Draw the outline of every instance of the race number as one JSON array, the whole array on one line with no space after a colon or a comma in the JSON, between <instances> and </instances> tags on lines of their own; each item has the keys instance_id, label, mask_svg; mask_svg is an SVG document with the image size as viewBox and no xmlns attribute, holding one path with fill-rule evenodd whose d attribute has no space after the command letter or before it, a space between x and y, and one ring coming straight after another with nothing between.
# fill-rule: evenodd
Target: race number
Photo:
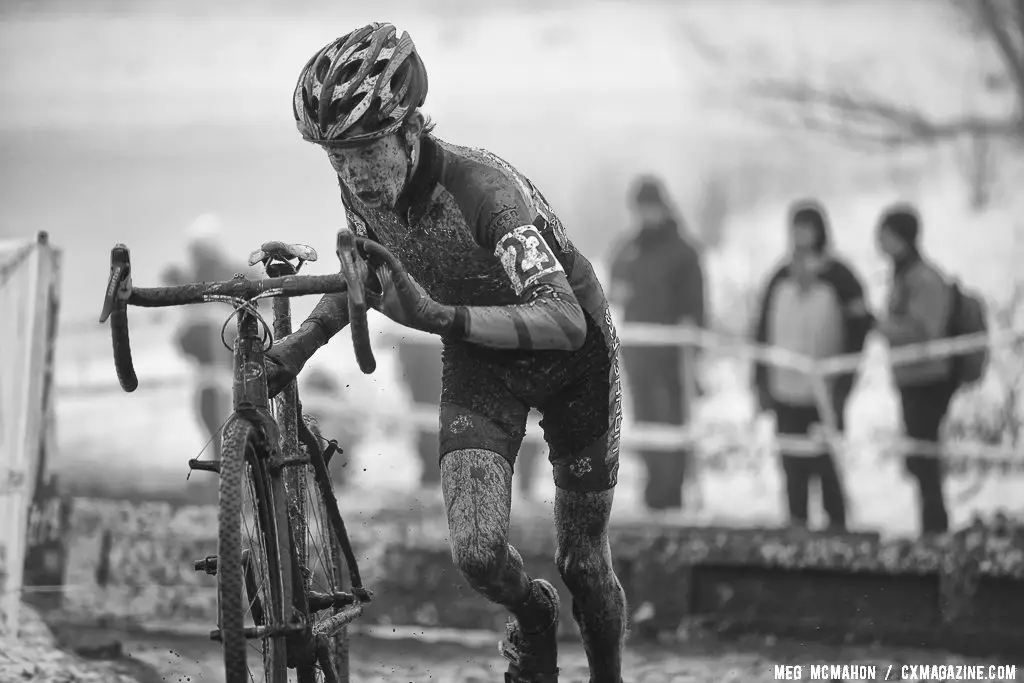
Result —
<instances>
[{"instance_id":1,"label":"race number","mask_svg":"<svg viewBox=\"0 0 1024 683\"><path fill-rule=\"evenodd\" d=\"M520 295L544 276L550 273L564 271L562 266L540 233L536 226L530 224L517 227L504 235L499 241L495 250L495 255L500 261L516 294Z\"/></svg>"}]
</instances>

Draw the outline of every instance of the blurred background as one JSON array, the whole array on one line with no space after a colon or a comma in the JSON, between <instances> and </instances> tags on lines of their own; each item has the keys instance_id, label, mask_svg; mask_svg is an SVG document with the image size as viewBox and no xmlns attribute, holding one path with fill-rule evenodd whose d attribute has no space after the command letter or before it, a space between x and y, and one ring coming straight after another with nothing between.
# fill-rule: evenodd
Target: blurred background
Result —
<instances>
[{"instance_id":1,"label":"blurred background","mask_svg":"<svg viewBox=\"0 0 1024 683\"><path fill-rule=\"evenodd\" d=\"M8 1L0 10L0 238L22 238L44 230L63 254L56 388L59 447L52 465L72 494L187 500L186 464L208 441L196 410L195 367L177 341L190 312L132 310L133 345L142 386L134 395L123 394L116 385L106 328L96 323L113 243L131 246L136 285L158 284L168 269L192 272L191 244L206 239L230 272L241 272L248 253L270 238L310 244L322 254L309 272L333 270L332 237L344 218L333 174L321 151L298 138L289 109L296 74L315 48L355 26L383 17L411 33L431 73L426 112L436 119L440 138L497 152L532 178L556 208L576 245L604 272L633 226L628 193L638 173L658 175L703 256L709 325L723 334L747 335L764 278L787 252L786 206L797 197L818 197L830 211L836 249L864 275L874 306L884 304L887 266L875 248L874 225L887 202L906 198L922 209L924 249L942 268L983 292L1011 324L1024 240L1019 119L1022 78L970 3L921 1L549 2L377 2L371 8L323 2L164 2ZM781 522L785 507L777 464L753 408L744 364L712 351L699 369L703 393L691 418L708 436L699 447L688 519L743 525ZM395 397L411 400L401 367L392 360L393 336L378 316L375 320L381 368L369 378L357 372L345 333L311 362L312 394L322 396L324 430L350 442L349 484L357 491L416 490L421 479L415 429L403 424ZM844 461L852 503L850 527L914 534L914 489L882 442L899 429L896 402L879 344L873 343L850 405L849 432L863 444ZM961 524L975 511L1017 505L1020 479L965 473L951 475L952 516ZM641 465L626 452L619 514L644 514ZM986 422L985 406L1004 406L1007 385L954 407L962 422ZM537 466L531 497L543 505L553 491L546 463ZM295 302L298 320L315 303Z\"/></svg>"},{"instance_id":2,"label":"blurred background","mask_svg":"<svg viewBox=\"0 0 1024 683\"><path fill-rule=\"evenodd\" d=\"M687 462L684 484L659 503L651 497L648 459L634 437L643 392L626 366L626 439L615 512L617 519L734 527L781 527L791 522L772 418L758 408L745 343L754 327L767 278L790 256L789 206L797 199L817 198L830 215L834 251L864 280L871 309L886 308L891 266L876 247L876 225L884 208L896 199L915 203L922 217L920 247L942 270L985 297L992 331L1005 335L1024 326L1024 14L1015 0L730 0L538 1L382 0L372 3L164 0L8 0L0 5L0 239L30 244L41 231L62 254L53 392L56 444L46 446L48 495L74 499L74 518L49 522L37 499L29 520L30 565L44 567L26 586L65 582L70 603L94 617L105 609L210 622L212 580L185 577L186 553L211 542L201 509L181 506L212 501L209 480L187 479L187 459L211 452L210 434L225 416L228 354L218 339L229 309L131 310L132 344L141 387L127 395L116 384L107 326L97 323L112 244L130 245L136 286L262 274L245 266L248 254L270 239L312 245L322 256L307 272L335 271L334 235L345 219L333 173L323 152L299 139L290 110L295 78L315 49L365 22L386 19L412 35L431 76L426 108L443 140L493 151L525 173L541 189L610 291L611 269L637 234L633 198L639 176L655 177L701 270L705 323L720 339L690 366L685 420L696 443L679 451ZM312 359L299 383L305 404L346 453L334 472L346 515L397 505L431 520L443 542L432 434L437 367L430 348L415 353L395 328L376 315L371 321L379 368L371 377L358 372L346 331ZM963 529L973 518L1022 515L1024 344L1012 340L994 347L985 381L956 395L944 428L947 439L977 448L945 473L951 530ZM905 538L920 536L918 488L894 445L904 429L884 341L870 336L846 412L847 446L835 455L847 499L846 530ZM513 517L548 518L554 490L543 447L525 448L517 474ZM43 529L71 529L67 550L47 554ZM816 529L828 524L815 501L806 524ZM12 343L24 334L19 318L5 314ZM724 681L736 661L697 678ZM316 302L294 301L296 325ZM218 678L217 653L205 653L209 675ZM768 671L763 660L749 660L750 671ZM367 680L393 680L383 667Z\"/></svg>"}]
</instances>

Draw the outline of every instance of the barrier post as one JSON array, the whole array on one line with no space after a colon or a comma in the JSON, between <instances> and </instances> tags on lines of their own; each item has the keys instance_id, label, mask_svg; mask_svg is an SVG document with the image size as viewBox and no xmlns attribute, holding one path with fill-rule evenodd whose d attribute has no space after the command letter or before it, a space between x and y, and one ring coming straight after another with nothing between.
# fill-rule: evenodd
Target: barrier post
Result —
<instances>
[{"instance_id":1,"label":"barrier post","mask_svg":"<svg viewBox=\"0 0 1024 683\"><path fill-rule=\"evenodd\" d=\"M681 422L684 428L690 427L694 422L694 408L698 399L698 392L696 376L696 367L698 360L698 356L695 345L688 340L681 340L680 344L683 360L682 367L683 413ZM701 473L695 447L683 448L684 457L689 459L684 481L684 489L687 501L693 497L696 512L700 512L704 507L704 502L700 477ZM683 321L682 326L691 330L698 329L692 320L688 318Z\"/></svg>"},{"instance_id":2,"label":"barrier post","mask_svg":"<svg viewBox=\"0 0 1024 683\"><path fill-rule=\"evenodd\" d=\"M35 243L23 249L24 260L11 267L24 273L19 280L23 288L15 287L13 278L8 280L4 303L10 306L12 315L7 319L10 324L22 319L29 324L21 328L7 330L12 339L17 339L3 369L5 382L16 388L14 405L1 406L8 413L0 416L8 425L2 437L9 480L0 482L0 503L6 503L4 538L7 574L0 602L0 613L8 634L17 638L19 630L29 512L36 485L37 465L44 423L43 396L47 344L43 343L49 322L48 304L53 266L46 233L40 233ZM24 317L14 315L20 306Z\"/></svg>"}]
</instances>

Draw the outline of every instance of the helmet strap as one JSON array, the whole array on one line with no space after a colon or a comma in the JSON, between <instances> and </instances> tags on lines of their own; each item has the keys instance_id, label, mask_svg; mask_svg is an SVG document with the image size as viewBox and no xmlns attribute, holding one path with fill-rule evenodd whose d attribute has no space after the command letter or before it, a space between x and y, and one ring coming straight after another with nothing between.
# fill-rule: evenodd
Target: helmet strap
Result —
<instances>
[{"instance_id":1,"label":"helmet strap","mask_svg":"<svg viewBox=\"0 0 1024 683\"><path fill-rule=\"evenodd\" d=\"M418 159L418 146L415 140L411 140L407 142L407 153L408 159L406 179L406 184L408 184L412 179Z\"/></svg>"}]
</instances>

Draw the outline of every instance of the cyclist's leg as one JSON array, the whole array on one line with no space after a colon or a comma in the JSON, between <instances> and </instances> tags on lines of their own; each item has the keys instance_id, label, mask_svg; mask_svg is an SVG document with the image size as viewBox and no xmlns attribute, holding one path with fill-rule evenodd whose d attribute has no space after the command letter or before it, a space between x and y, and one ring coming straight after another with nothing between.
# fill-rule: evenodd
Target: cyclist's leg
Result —
<instances>
[{"instance_id":1,"label":"cyclist's leg","mask_svg":"<svg viewBox=\"0 0 1024 683\"><path fill-rule=\"evenodd\" d=\"M447 513L450 543L454 562L468 583L486 598L507 608L526 629L543 628L551 619L551 611L543 596L532 590L530 577L525 573L521 556L508 542L513 464L523 436L528 411L486 367L469 359L447 357L445 365L440 414L440 463L442 486Z\"/></svg>"},{"instance_id":2,"label":"cyclist's leg","mask_svg":"<svg viewBox=\"0 0 1024 683\"><path fill-rule=\"evenodd\" d=\"M621 393L617 354L618 341L608 317L600 327L603 348L589 358L584 372L572 383L545 403L543 427L550 447L556 487L555 516L557 540L556 563L561 576L573 597L573 613L581 632L591 672L591 683L620 683L626 622L625 594L613 568L608 528L619 463L619 439L621 423Z\"/></svg>"}]
</instances>

